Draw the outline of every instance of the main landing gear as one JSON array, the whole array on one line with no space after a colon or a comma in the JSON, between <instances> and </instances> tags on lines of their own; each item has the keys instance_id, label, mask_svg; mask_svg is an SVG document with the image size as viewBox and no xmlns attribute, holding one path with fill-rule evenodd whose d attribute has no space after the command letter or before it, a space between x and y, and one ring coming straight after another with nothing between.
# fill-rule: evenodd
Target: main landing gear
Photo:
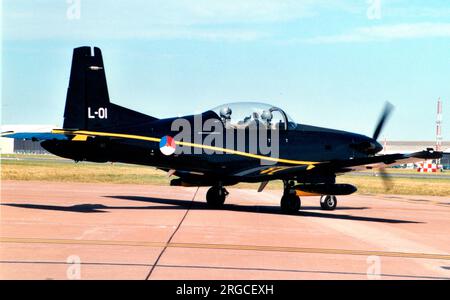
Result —
<instances>
[{"instance_id":1,"label":"main landing gear","mask_svg":"<svg viewBox=\"0 0 450 300\"><path fill-rule=\"evenodd\" d=\"M284 181L284 190L283 195L280 202L281 211L288 214L293 214L298 212L301 207L301 200L299 196L297 196L297 192L294 187L295 183L292 181ZM229 193L222 185L218 184L218 185L213 186L207 191L206 198L207 203L209 207L214 208L219 208L223 206L226 198ZM330 211L335 209L337 205L337 199L335 195L322 195L320 199L320 207L324 210Z\"/></svg>"},{"instance_id":2,"label":"main landing gear","mask_svg":"<svg viewBox=\"0 0 450 300\"><path fill-rule=\"evenodd\" d=\"M301 206L301 202L300 197L296 196L296 191L293 187L293 182L284 181L284 191L280 204L282 212L290 214L298 212Z\"/></svg>"},{"instance_id":3,"label":"main landing gear","mask_svg":"<svg viewBox=\"0 0 450 300\"><path fill-rule=\"evenodd\" d=\"M208 206L212 207L213 208L218 208L222 207L225 201L226 195L227 197L229 193L223 186L217 185L218 186L214 186L209 189L206 195L206 199Z\"/></svg>"}]
</instances>

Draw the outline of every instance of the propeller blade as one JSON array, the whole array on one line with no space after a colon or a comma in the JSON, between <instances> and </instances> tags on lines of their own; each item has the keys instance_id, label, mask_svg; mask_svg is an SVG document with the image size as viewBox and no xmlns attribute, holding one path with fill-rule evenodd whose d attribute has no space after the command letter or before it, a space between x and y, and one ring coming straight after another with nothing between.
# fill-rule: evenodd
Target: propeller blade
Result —
<instances>
[{"instance_id":1,"label":"propeller blade","mask_svg":"<svg viewBox=\"0 0 450 300\"><path fill-rule=\"evenodd\" d=\"M388 102L386 102L384 109L380 118L373 134L373 139L377 140L387 120L393 109L394 108L392 104Z\"/></svg>"}]
</instances>

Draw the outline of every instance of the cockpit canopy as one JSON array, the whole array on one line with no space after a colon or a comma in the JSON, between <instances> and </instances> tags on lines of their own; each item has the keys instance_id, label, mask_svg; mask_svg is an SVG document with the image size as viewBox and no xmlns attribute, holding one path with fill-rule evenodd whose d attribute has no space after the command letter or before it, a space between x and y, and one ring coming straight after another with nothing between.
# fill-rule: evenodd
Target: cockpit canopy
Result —
<instances>
[{"instance_id":1,"label":"cockpit canopy","mask_svg":"<svg viewBox=\"0 0 450 300\"><path fill-rule=\"evenodd\" d=\"M212 109L220 118L226 127L243 128L249 127L251 125L262 125L269 129L295 129L296 124L289 115L288 115L281 109L275 106L268 104L253 102L238 102L232 103L224 104Z\"/></svg>"}]
</instances>

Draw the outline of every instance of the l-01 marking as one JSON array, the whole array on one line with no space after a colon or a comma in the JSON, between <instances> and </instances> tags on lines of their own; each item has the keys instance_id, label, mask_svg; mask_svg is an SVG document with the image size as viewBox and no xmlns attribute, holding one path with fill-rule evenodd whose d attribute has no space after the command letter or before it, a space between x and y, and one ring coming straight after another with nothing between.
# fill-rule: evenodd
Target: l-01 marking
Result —
<instances>
[{"instance_id":1,"label":"l-01 marking","mask_svg":"<svg viewBox=\"0 0 450 300\"><path fill-rule=\"evenodd\" d=\"M88 107L88 118L90 119L94 119L98 117L100 119L107 119L108 117L108 115L107 108L101 107L96 111L92 112L94 113L92 115L91 108L92 107Z\"/></svg>"}]
</instances>

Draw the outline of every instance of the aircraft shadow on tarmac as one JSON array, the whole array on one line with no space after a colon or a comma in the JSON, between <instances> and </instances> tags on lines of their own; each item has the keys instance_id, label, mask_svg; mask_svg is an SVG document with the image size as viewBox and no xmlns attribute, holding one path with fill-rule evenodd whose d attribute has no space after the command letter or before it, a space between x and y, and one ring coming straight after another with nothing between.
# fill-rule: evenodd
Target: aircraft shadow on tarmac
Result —
<instances>
[{"instance_id":1,"label":"aircraft shadow on tarmac","mask_svg":"<svg viewBox=\"0 0 450 300\"><path fill-rule=\"evenodd\" d=\"M103 196L107 198L118 199L130 201L136 201L164 205L140 206L109 206L101 204L85 204L68 206L34 204L4 203L0 205L23 208L82 213L105 213L109 210L122 210L120 209L133 210L140 209L149 210L166 209L164 210L177 209L206 210L210 210L206 203L188 200L170 199L148 197L136 196ZM345 214L335 214L332 212L319 212L320 208L312 206L303 206L298 213L290 215L297 215L300 217L311 217L360 221L388 223L409 223L418 224L422 222L404 220L380 218L361 216L357 216ZM280 210L279 206L241 205L229 204L225 204L221 210L244 212L267 214L282 214ZM366 207L342 207L336 208L336 211L359 210L369 209Z\"/></svg>"}]
</instances>

